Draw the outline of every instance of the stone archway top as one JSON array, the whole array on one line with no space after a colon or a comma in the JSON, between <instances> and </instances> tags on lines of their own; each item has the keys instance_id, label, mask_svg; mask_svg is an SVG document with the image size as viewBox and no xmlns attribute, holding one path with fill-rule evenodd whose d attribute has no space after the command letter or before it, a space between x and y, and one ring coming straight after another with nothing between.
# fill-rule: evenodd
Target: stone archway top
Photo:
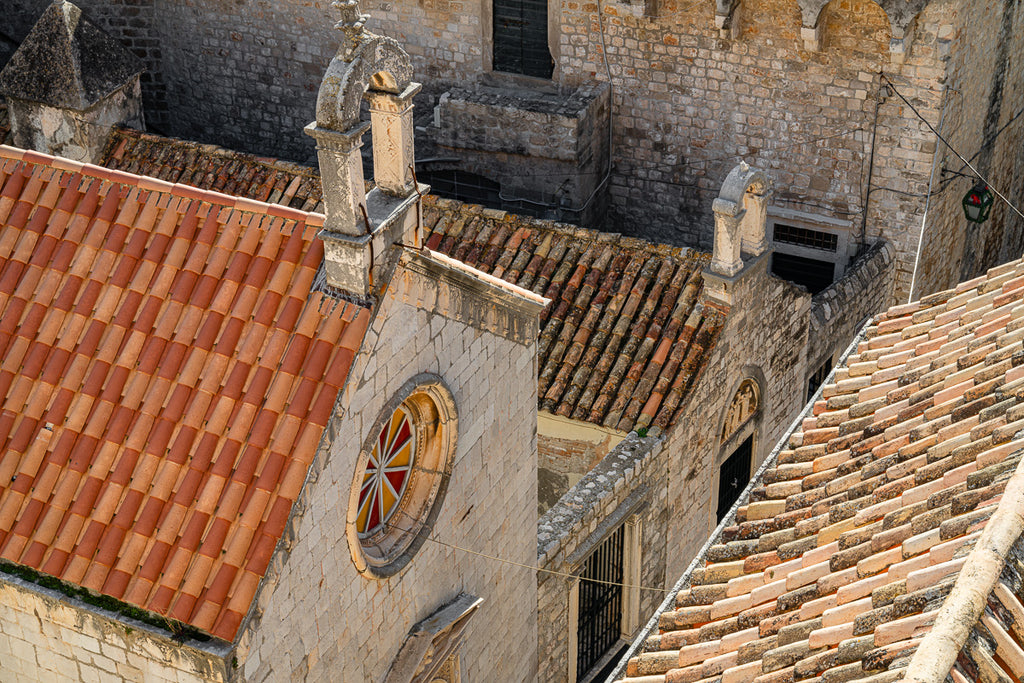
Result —
<instances>
[{"instance_id":1,"label":"stone archway top","mask_svg":"<svg viewBox=\"0 0 1024 683\"><path fill-rule=\"evenodd\" d=\"M713 202L713 212L735 217L739 215L744 211L744 197L749 192L758 196L765 196L771 192L772 184L770 177L762 170L750 166L745 162L741 161L728 175L723 183L719 196Z\"/></svg>"},{"instance_id":2,"label":"stone archway top","mask_svg":"<svg viewBox=\"0 0 1024 683\"><path fill-rule=\"evenodd\" d=\"M359 124L361 99L368 88L398 95L404 93L412 83L413 71L410 57L394 39L373 34L363 28L368 15L358 14L358 0L336 0L333 4L341 12L341 19L335 26L345 35L342 43L327 69L318 94L316 109L317 127L344 133Z\"/></svg>"},{"instance_id":3,"label":"stone archway top","mask_svg":"<svg viewBox=\"0 0 1024 683\"><path fill-rule=\"evenodd\" d=\"M927 4L929 0L874 0L876 4L884 11L889 19L893 38L903 38L907 27ZM803 28L818 28L822 10L829 4L830 0L798 0L802 15ZM729 0L719 0L720 4L729 2Z\"/></svg>"}]
</instances>

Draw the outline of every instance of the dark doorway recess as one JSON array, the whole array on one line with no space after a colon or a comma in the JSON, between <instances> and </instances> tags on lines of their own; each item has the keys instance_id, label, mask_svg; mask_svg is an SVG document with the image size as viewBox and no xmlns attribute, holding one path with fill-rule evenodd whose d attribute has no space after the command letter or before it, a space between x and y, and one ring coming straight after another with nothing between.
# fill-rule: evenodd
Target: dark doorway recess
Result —
<instances>
[{"instance_id":1,"label":"dark doorway recess","mask_svg":"<svg viewBox=\"0 0 1024 683\"><path fill-rule=\"evenodd\" d=\"M547 0L495 0L493 6L493 70L549 79L553 71L553 63L548 47Z\"/></svg>"},{"instance_id":2,"label":"dark doorway recess","mask_svg":"<svg viewBox=\"0 0 1024 683\"><path fill-rule=\"evenodd\" d=\"M717 522L721 521L736 501L750 480L753 435L751 435L738 447L720 467L717 515Z\"/></svg>"}]
</instances>

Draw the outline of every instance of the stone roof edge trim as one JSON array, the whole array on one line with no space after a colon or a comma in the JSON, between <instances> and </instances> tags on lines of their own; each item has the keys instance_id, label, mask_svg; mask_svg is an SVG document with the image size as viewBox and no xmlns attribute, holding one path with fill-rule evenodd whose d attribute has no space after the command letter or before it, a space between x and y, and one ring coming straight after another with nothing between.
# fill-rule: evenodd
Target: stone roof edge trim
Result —
<instances>
[{"instance_id":1,"label":"stone roof edge trim","mask_svg":"<svg viewBox=\"0 0 1024 683\"><path fill-rule=\"evenodd\" d=\"M924 637L911 659L905 681L909 683L941 683L946 680L958 656L986 606L989 595L999 580L1009 552L1024 530L1024 460L1021 460L1006 487L1001 500L974 547L966 557L965 562L950 593L941 607L932 628Z\"/></svg>"},{"instance_id":2,"label":"stone roof edge trim","mask_svg":"<svg viewBox=\"0 0 1024 683\"><path fill-rule=\"evenodd\" d=\"M406 247L408 253L418 253L449 268L471 276L484 282L501 291L514 301L536 309L537 315L549 304L550 300L531 291L513 284L463 263L440 252L433 251L425 247L418 251Z\"/></svg>"},{"instance_id":3,"label":"stone roof edge trim","mask_svg":"<svg viewBox=\"0 0 1024 683\"><path fill-rule=\"evenodd\" d=\"M561 547L564 540L603 509L602 503L610 496L616 494L623 483L644 468L650 460L657 446L664 446L664 438L657 436L641 437L632 431L593 468L538 519L538 564L546 567ZM584 498L583 502L573 501L573 495L580 495Z\"/></svg>"},{"instance_id":4,"label":"stone roof edge trim","mask_svg":"<svg viewBox=\"0 0 1024 683\"><path fill-rule=\"evenodd\" d=\"M304 211L282 205L229 195L178 183L172 183L147 176L143 176L30 150L25 150L7 145L0 145L0 158L45 166L73 173L78 173L99 179L183 198L208 202L212 204L247 212L294 220L312 228L323 227L325 214Z\"/></svg>"},{"instance_id":5,"label":"stone roof edge trim","mask_svg":"<svg viewBox=\"0 0 1024 683\"><path fill-rule=\"evenodd\" d=\"M77 597L70 596L60 591L25 579L20 576L5 572L0 572L0 585L6 584L28 593L53 600L94 616L143 632L175 649L199 651L204 654L226 660L233 648L233 644L211 635L209 640L205 642L191 638L181 641L176 639L174 634L146 622L86 602ZM144 611L144 608L136 608Z\"/></svg>"},{"instance_id":6,"label":"stone roof edge trim","mask_svg":"<svg viewBox=\"0 0 1024 683\"><path fill-rule=\"evenodd\" d=\"M865 321L841 355L825 380L782 434L771 452L751 478L746 488L698 552L681 576L666 595L664 600L638 634L634 638L614 669L606 680L617 681L624 679L627 665L630 659L637 655L650 635L658 628L660 615L674 606L677 593L686 587L694 570L702 563L710 547L718 542L724 528L732 524L739 507L745 504L754 485L761 480L765 471L775 465L779 452L786 448L791 435L801 427L803 420L812 414L814 404L819 400L823 387L833 382L836 369L844 365L849 356L855 353L858 346L866 337L867 330L874 322L876 318L872 317Z\"/></svg>"}]
</instances>

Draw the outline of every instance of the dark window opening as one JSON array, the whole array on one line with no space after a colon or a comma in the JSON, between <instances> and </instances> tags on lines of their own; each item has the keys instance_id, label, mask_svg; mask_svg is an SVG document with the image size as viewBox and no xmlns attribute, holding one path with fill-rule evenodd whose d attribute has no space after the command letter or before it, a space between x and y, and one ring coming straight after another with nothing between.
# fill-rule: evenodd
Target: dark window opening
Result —
<instances>
[{"instance_id":1,"label":"dark window opening","mask_svg":"<svg viewBox=\"0 0 1024 683\"><path fill-rule=\"evenodd\" d=\"M773 228L773 240L777 242L836 252L838 246L838 238L836 234L777 223Z\"/></svg>"},{"instance_id":2,"label":"dark window opening","mask_svg":"<svg viewBox=\"0 0 1024 683\"><path fill-rule=\"evenodd\" d=\"M479 204L489 208L502 209L502 201L500 195L500 184L484 176L458 169L432 171L418 171L417 179L431 186L431 193L444 198L452 199L468 203Z\"/></svg>"},{"instance_id":3,"label":"dark window opening","mask_svg":"<svg viewBox=\"0 0 1024 683\"><path fill-rule=\"evenodd\" d=\"M807 401L810 401L811 399L827 378L832 368L833 363L831 356L808 378L807 387Z\"/></svg>"},{"instance_id":4,"label":"dark window opening","mask_svg":"<svg viewBox=\"0 0 1024 683\"><path fill-rule=\"evenodd\" d=\"M548 35L547 0L495 0L493 6L493 70L550 79L553 71L553 63L548 47Z\"/></svg>"},{"instance_id":5,"label":"dark window opening","mask_svg":"<svg viewBox=\"0 0 1024 683\"><path fill-rule=\"evenodd\" d=\"M813 294L821 292L833 283L835 272L835 264L830 262L782 253L775 251L772 258L772 273L779 277L805 287Z\"/></svg>"},{"instance_id":6,"label":"dark window opening","mask_svg":"<svg viewBox=\"0 0 1024 683\"><path fill-rule=\"evenodd\" d=\"M620 642L622 609L623 555L624 527L620 525L587 559L580 577L579 590L577 640L577 681L583 680L608 651Z\"/></svg>"},{"instance_id":7,"label":"dark window opening","mask_svg":"<svg viewBox=\"0 0 1024 683\"><path fill-rule=\"evenodd\" d=\"M749 482L751 465L753 435L751 435L738 447L720 467L717 515L717 521L720 522L729 511Z\"/></svg>"}]
</instances>

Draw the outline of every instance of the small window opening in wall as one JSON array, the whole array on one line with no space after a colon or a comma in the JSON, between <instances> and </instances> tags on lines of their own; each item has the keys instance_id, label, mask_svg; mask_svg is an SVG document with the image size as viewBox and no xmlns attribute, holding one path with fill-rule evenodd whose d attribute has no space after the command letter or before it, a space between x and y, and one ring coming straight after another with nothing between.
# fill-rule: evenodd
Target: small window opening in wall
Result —
<instances>
[{"instance_id":1,"label":"small window opening in wall","mask_svg":"<svg viewBox=\"0 0 1024 683\"><path fill-rule=\"evenodd\" d=\"M814 395L827 378L833 366L833 361L831 356L807 379L807 401L810 401Z\"/></svg>"},{"instance_id":2,"label":"small window opening in wall","mask_svg":"<svg viewBox=\"0 0 1024 683\"><path fill-rule=\"evenodd\" d=\"M836 252L838 247L838 238L836 234L789 225L776 223L773 230L773 240L777 242Z\"/></svg>"},{"instance_id":3,"label":"small window opening in wall","mask_svg":"<svg viewBox=\"0 0 1024 683\"><path fill-rule=\"evenodd\" d=\"M781 278L803 286L813 294L817 294L831 285L834 281L836 264L831 262L783 253L777 251L772 254L772 273Z\"/></svg>"},{"instance_id":4,"label":"small window opening in wall","mask_svg":"<svg viewBox=\"0 0 1024 683\"><path fill-rule=\"evenodd\" d=\"M418 175L419 180L431 186L431 193L441 197L485 206L489 208L502 209L502 200L500 196L500 184L484 176L459 169L420 171Z\"/></svg>"},{"instance_id":5,"label":"small window opening in wall","mask_svg":"<svg viewBox=\"0 0 1024 683\"><path fill-rule=\"evenodd\" d=\"M752 434L738 447L720 467L717 514L717 521L720 522L729 511L749 482L751 465L753 436Z\"/></svg>"},{"instance_id":6,"label":"small window opening in wall","mask_svg":"<svg viewBox=\"0 0 1024 683\"><path fill-rule=\"evenodd\" d=\"M553 71L553 63L548 47L548 33L547 0L494 0L493 9L493 70L549 79Z\"/></svg>"},{"instance_id":7,"label":"small window opening in wall","mask_svg":"<svg viewBox=\"0 0 1024 683\"><path fill-rule=\"evenodd\" d=\"M623 594L622 586L624 574L623 549L624 527L620 526L586 559L579 584L577 667L577 681L598 680L601 676L593 676L592 670L615 645L620 644Z\"/></svg>"}]
</instances>

